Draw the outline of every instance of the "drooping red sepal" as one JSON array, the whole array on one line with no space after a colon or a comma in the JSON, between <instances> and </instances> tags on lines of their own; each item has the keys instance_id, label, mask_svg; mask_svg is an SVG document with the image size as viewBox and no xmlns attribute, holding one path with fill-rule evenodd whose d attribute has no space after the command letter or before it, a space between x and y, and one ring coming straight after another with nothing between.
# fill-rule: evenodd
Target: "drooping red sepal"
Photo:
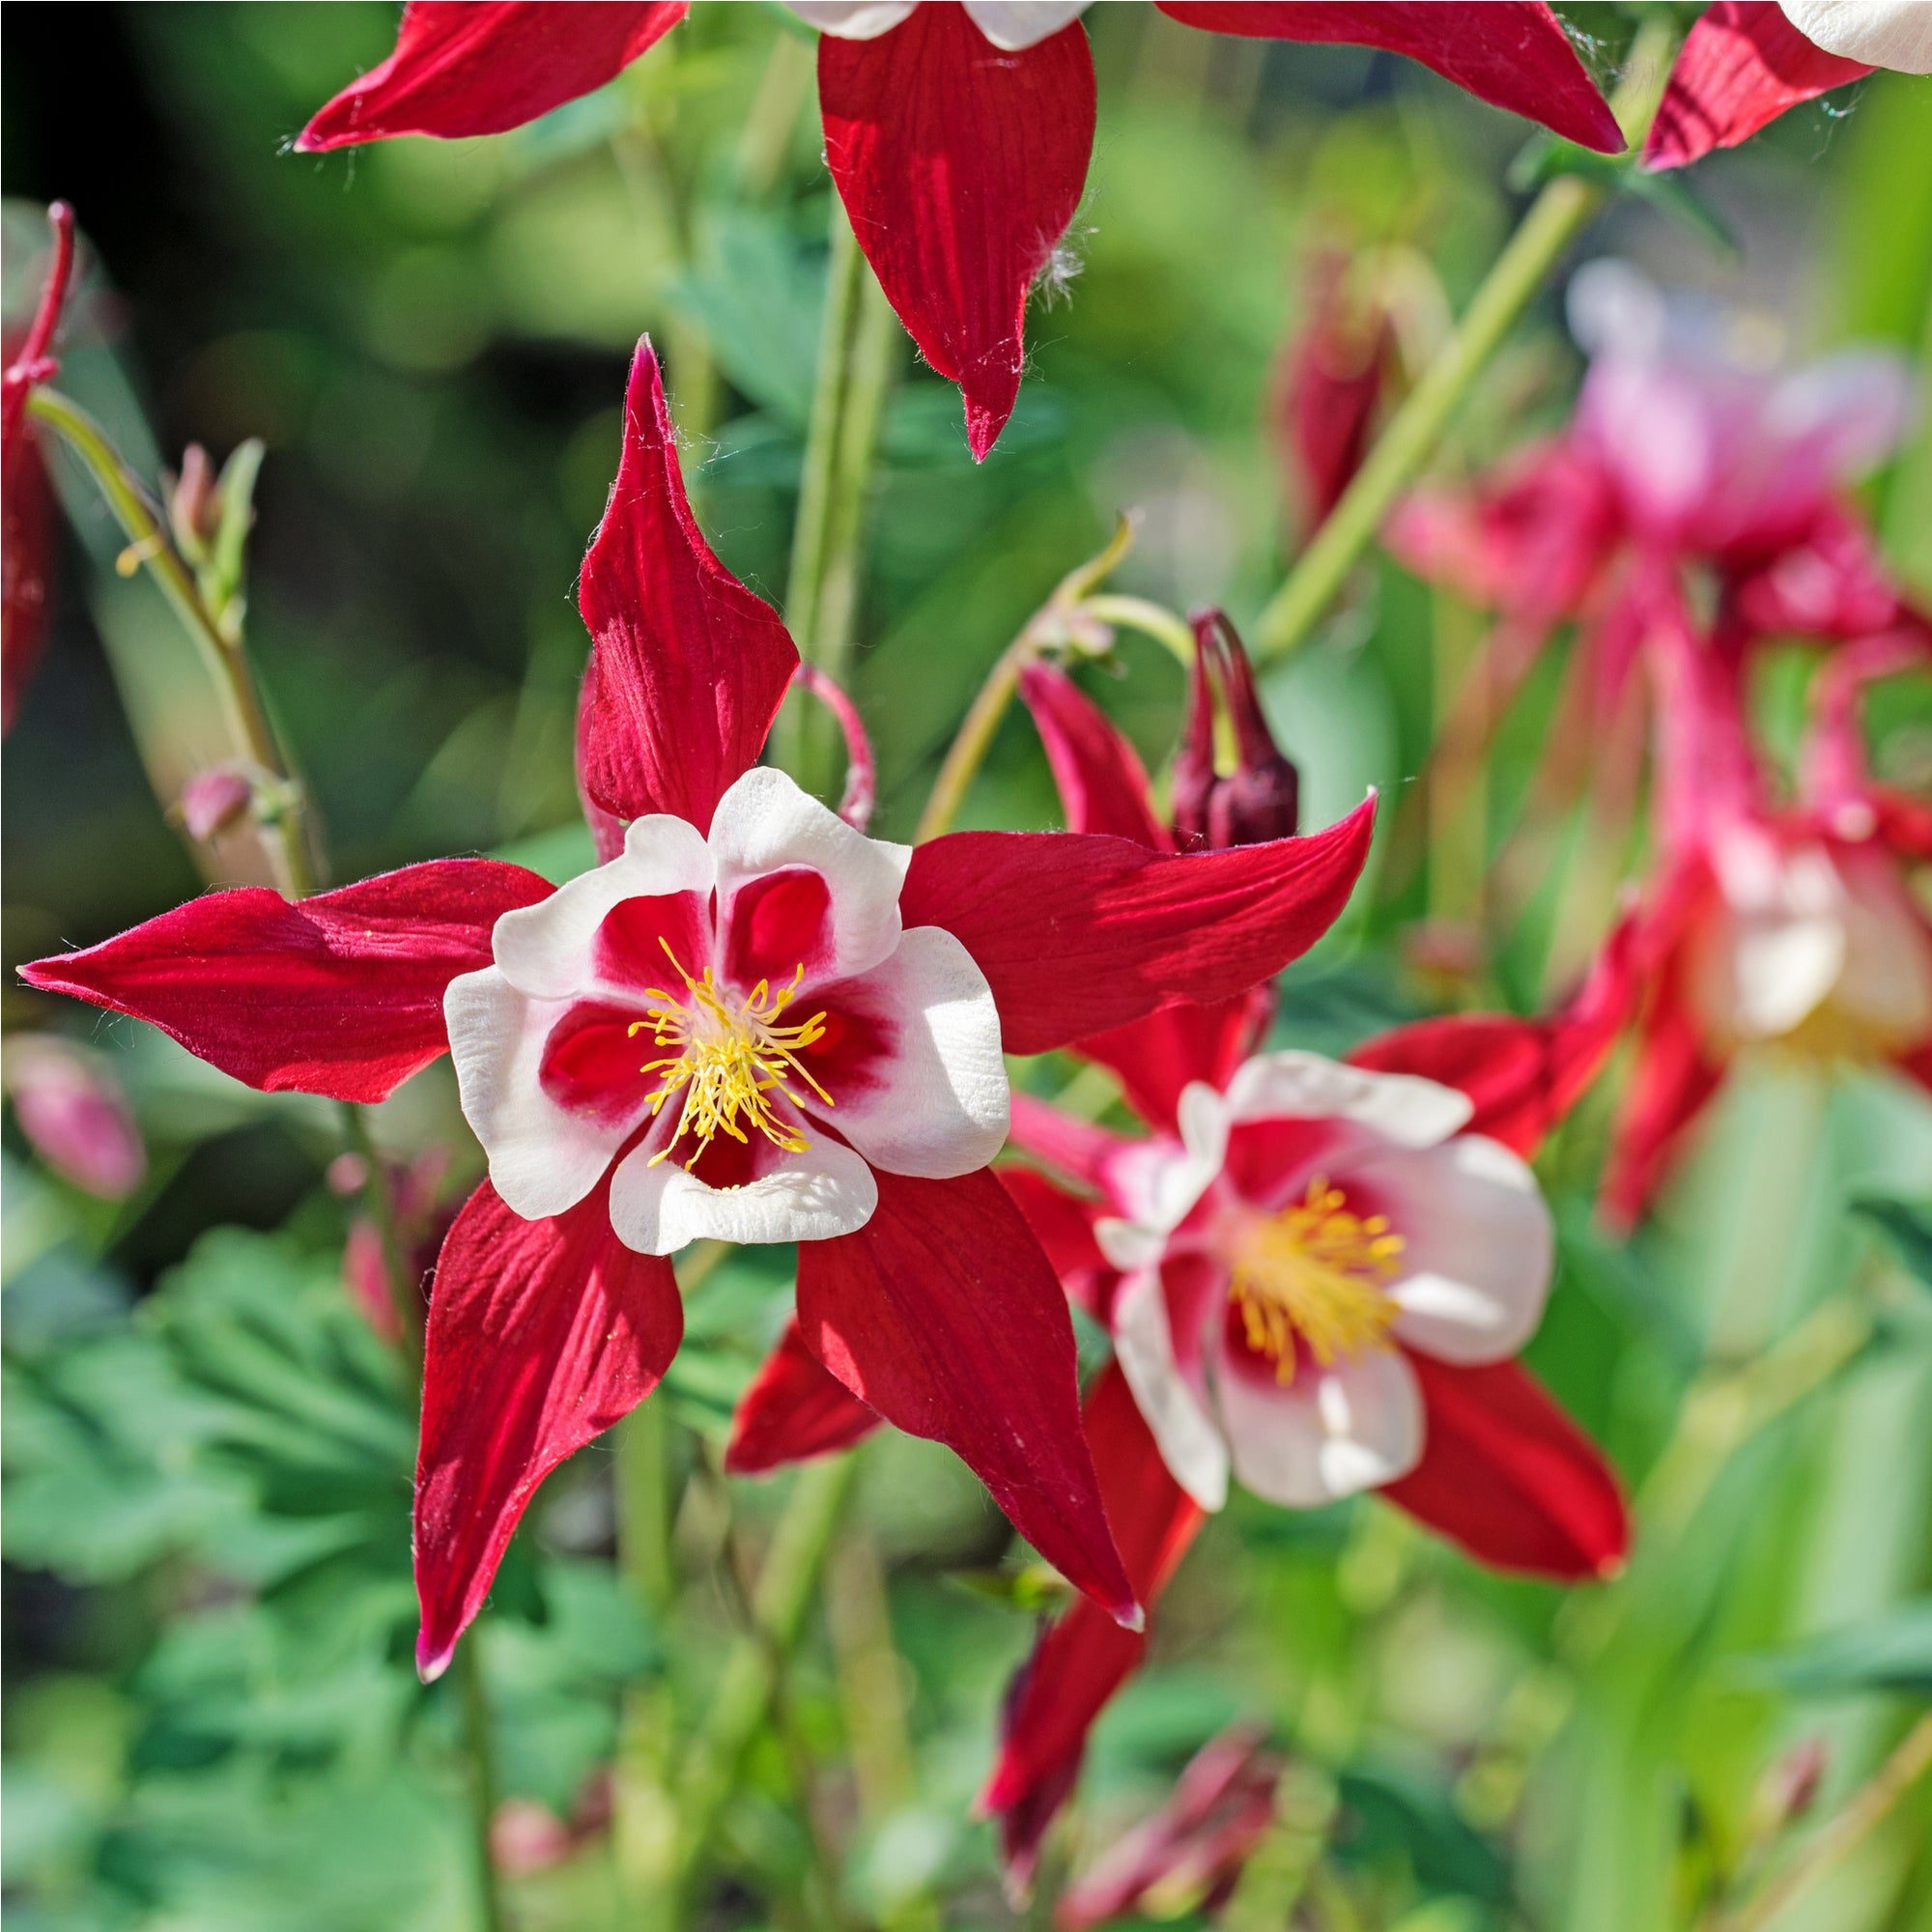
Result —
<instances>
[{"instance_id":1,"label":"drooping red sepal","mask_svg":"<svg viewBox=\"0 0 1932 1932\"><path fill-rule=\"evenodd\" d=\"M582 702L579 737L580 785L594 806L621 820L655 812L676 813L707 832L719 797L755 761L800 659L779 614L732 577L708 547L689 508L655 354L647 336L638 344L627 389L624 443L618 474L580 580L580 610L594 641Z\"/></svg>"},{"instance_id":2,"label":"drooping red sepal","mask_svg":"<svg viewBox=\"0 0 1932 1932\"><path fill-rule=\"evenodd\" d=\"M1121 1628L1084 1600L1048 1627L1008 1691L1000 1757L977 1804L981 1813L998 1816L1009 1886L1029 1884L1043 1833L1077 1776L1089 1730L1110 1698L1142 1661L1147 1638ZM1171 1477L1118 1366L1109 1364L1088 1394L1084 1419L1110 1523L1138 1596L1150 1606L1160 1595L1204 1520L1203 1513Z\"/></svg>"},{"instance_id":3,"label":"drooping red sepal","mask_svg":"<svg viewBox=\"0 0 1932 1932\"><path fill-rule=\"evenodd\" d=\"M492 928L502 914L549 897L551 883L520 866L480 859L454 859L413 866L292 903L265 887L213 893L92 948L20 967L27 983L146 1020L222 1071L261 1091L298 1091L350 1101L376 1102L447 1048L441 998L451 979L492 963Z\"/></svg>"},{"instance_id":4,"label":"drooping red sepal","mask_svg":"<svg viewBox=\"0 0 1932 1932\"><path fill-rule=\"evenodd\" d=\"M1590 79L1550 7L1528 0L1473 0L1449 8L1435 0L1357 0L1355 4L1275 3L1271 0L1156 0L1162 12L1191 26L1239 36L1367 45L1413 58L1477 98L1538 123L1568 139L1606 155L1621 153L1626 144L1610 108Z\"/></svg>"},{"instance_id":5,"label":"drooping red sepal","mask_svg":"<svg viewBox=\"0 0 1932 1932\"><path fill-rule=\"evenodd\" d=\"M1462 1091L1472 1099L1476 1110L1463 1131L1485 1135L1528 1157L1566 1116L1598 1074L1632 1013L1639 984L1634 959L1637 934L1634 919L1628 919L1612 933L1580 989L1564 1009L1547 1020L1485 1014L1452 1015L1401 1027L1368 1041L1349 1056L1351 1064L1379 1072L1420 1076Z\"/></svg>"},{"instance_id":6,"label":"drooping red sepal","mask_svg":"<svg viewBox=\"0 0 1932 1932\"><path fill-rule=\"evenodd\" d=\"M724 1462L727 1473L752 1476L847 1448L878 1427L881 1417L834 1377L805 1344L794 1319L739 1403Z\"/></svg>"},{"instance_id":7,"label":"drooping red sepal","mask_svg":"<svg viewBox=\"0 0 1932 1932\"><path fill-rule=\"evenodd\" d=\"M462 1633L480 1609L518 1520L545 1475L646 1398L674 1356L682 1335L682 1305L669 1261L623 1248L611 1231L605 1187L560 1217L528 1221L508 1210L486 1179L463 1209L444 1243L435 1272L428 1322L414 1522L415 1576L422 1614L416 1663L426 1682L443 1670Z\"/></svg>"},{"instance_id":8,"label":"drooping red sepal","mask_svg":"<svg viewBox=\"0 0 1932 1932\"><path fill-rule=\"evenodd\" d=\"M396 45L388 58L326 103L294 143L298 152L319 152L406 133L456 137L491 134L520 126L605 84L685 16L689 0L593 0L566 7L530 0L413 0L404 9Z\"/></svg>"},{"instance_id":9,"label":"drooping red sepal","mask_svg":"<svg viewBox=\"0 0 1932 1932\"><path fill-rule=\"evenodd\" d=\"M821 38L817 73L827 161L858 241L890 301L931 366L962 389L969 445L983 460L1011 413L1020 382L1026 297L1075 214L1085 181L1095 123L1095 82L1084 30L1075 22L1022 50L996 49L955 0L924 0L902 23L874 39Z\"/></svg>"},{"instance_id":10,"label":"drooping red sepal","mask_svg":"<svg viewBox=\"0 0 1932 1932\"><path fill-rule=\"evenodd\" d=\"M964 943L993 988L1008 1052L1028 1054L1047 1051L1127 1023L1169 1005L1219 1003L1271 976L1309 948L1340 915L1366 858L1374 825L1374 796L1347 818L1318 834L1217 852L1181 855L1155 854L1127 840L1092 835L971 832L947 835L915 848L900 904L905 925L944 925Z\"/></svg>"},{"instance_id":11,"label":"drooping red sepal","mask_svg":"<svg viewBox=\"0 0 1932 1932\"><path fill-rule=\"evenodd\" d=\"M1382 1489L1382 1494L1492 1567L1569 1580L1611 1577L1621 1569L1630 1546L1630 1522L1620 1484L1605 1459L1529 1373L1513 1360L1466 1368L1452 1366L1410 1351L1409 1358L1425 1403L1424 1457L1414 1471Z\"/></svg>"},{"instance_id":12,"label":"drooping red sepal","mask_svg":"<svg viewBox=\"0 0 1932 1932\"><path fill-rule=\"evenodd\" d=\"M1204 1081L1221 1090L1257 1045L1273 1009L1273 990L1264 983L1212 1006L1171 1006L1140 1021L1076 1041L1072 1050L1110 1068L1121 1079L1127 1102L1148 1124L1166 1131L1174 1130L1180 1094L1191 1082Z\"/></svg>"},{"instance_id":13,"label":"drooping red sepal","mask_svg":"<svg viewBox=\"0 0 1932 1932\"><path fill-rule=\"evenodd\" d=\"M1726 1065L1707 1050L1702 1032L1686 1003L1676 971L1666 971L1653 995L1639 1034L1635 1060L1624 1092L1600 1195L1600 1213L1610 1231L1626 1235L1640 1218L1682 1142L1722 1085Z\"/></svg>"},{"instance_id":14,"label":"drooping red sepal","mask_svg":"<svg viewBox=\"0 0 1932 1932\"><path fill-rule=\"evenodd\" d=\"M1132 745L1064 671L1037 660L1021 669L1018 688L1038 730L1059 791L1067 830L1124 838L1155 851L1174 851L1174 837L1152 812L1147 772Z\"/></svg>"},{"instance_id":15,"label":"drooping red sepal","mask_svg":"<svg viewBox=\"0 0 1932 1932\"><path fill-rule=\"evenodd\" d=\"M1064 1293L1025 1219L988 1169L935 1181L875 1171L879 1204L868 1223L853 1235L801 1244L797 1289L799 1327L807 1345L839 1381L899 1430L950 1445L980 1477L1018 1531L1075 1585L1118 1620L1138 1625L1141 1612L1110 1533L1080 1416L1073 1332Z\"/></svg>"},{"instance_id":16,"label":"drooping red sepal","mask_svg":"<svg viewBox=\"0 0 1932 1932\"><path fill-rule=\"evenodd\" d=\"M1681 46L1643 151L1644 167L1662 171L1691 162L1716 149L1738 146L1790 108L1871 72L1872 67L1820 49L1792 23L1775 0L1716 0L1693 24Z\"/></svg>"}]
</instances>

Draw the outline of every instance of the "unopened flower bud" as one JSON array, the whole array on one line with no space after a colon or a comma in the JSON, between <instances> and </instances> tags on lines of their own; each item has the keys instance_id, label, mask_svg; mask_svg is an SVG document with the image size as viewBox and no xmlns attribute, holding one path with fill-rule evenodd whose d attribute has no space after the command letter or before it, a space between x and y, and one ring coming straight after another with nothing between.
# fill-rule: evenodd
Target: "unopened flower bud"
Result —
<instances>
[{"instance_id":1,"label":"unopened flower bud","mask_svg":"<svg viewBox=\"0 0 1932 1932\"><path fill-rule=\"evenodd\" d=\"M192 442L185 449L180 476L172 481L167 497L169 519L178 547L192 560L200 557L213 540L219 524L219 509L213 469L205 448Z\"/></svg>"},{"instance_id":2,"label":"unopened flower bud","mask_svg":"<svg viewBox=\"0 0 1932 1932\"><path fill-rule=\"evenodd\" d=\"M1173 776L1173 821L1183 847L1224 848L1293 836L1298 824L1298 773L1277 748L1266 722L1245 648L1223 611L1212 610L1196 613L1192 620L1196 643L1187 721ZM1216 769L1214 691L1218 687L1234 743L1236 769L1223 776Z\"/></svg>"},{"instance_id":3,"label":"unopened flower bud","mask_svg":"<svg viewBox=\"0 0 1932 1932\"><path fill-rule=\"evenodd\" d=\"M5 1054L5 1080L21 1132L47 1166L84 1191L109 1201L124 1199L137 1187L146 1173L145 1148L127 1099L109 1072L92 1055L51 1036L36 1035L10 1038Z\"/></svg>"},{"instance_id":4,"label":"unopened flower bud","mask_svg":"<svg viewBox=\"0 0 1932 1932\"><path fill-rule=\"evenodd\" d=\"M1774 1833L1803 1819L1813 1807L1829 1764L1829 1749L1824 1738L1813 1736L1800 1742L1775 1764L1767 1775L1759 1803Z\"/></svg>"},{"instance_id":5,"label":"unopened flower bud","mask_svg":"<svg viewBox=\"0 0 1932 1932\"><path fill-rule=\"evenodd\" d=\"M235 824L244 813L252 799L252 788L246 777L231 768L219 767L197 773L185 783L179 800L182 819L190 836L198 841L208 841Z\"/></svg>"}]
</instances>

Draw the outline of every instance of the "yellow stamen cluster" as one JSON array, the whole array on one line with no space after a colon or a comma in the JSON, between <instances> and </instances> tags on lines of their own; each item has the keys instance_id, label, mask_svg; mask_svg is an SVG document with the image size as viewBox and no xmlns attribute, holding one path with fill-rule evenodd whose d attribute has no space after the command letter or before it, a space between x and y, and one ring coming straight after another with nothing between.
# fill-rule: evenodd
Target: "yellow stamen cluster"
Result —
<instances>
[{"instance_id":1,"label":"yellow stamen cluster","mask_svg":"<svg viewBox=\"0 0 1932 1932\"><path fill-rule=\"evenodd\" d=\"M1360 1217L1347 1208L1344 1192L1317 1175L1301 1202L1256 1224L1239 1248L1232 1270L1231 1298L1240 1311L1248 1346L1277 1364L1277 1380L1285 1386L1294 1378L1297 1334L1321 1367L1329 1367L1338 1357L1388 1347L1387 1332L1398 1311L1380 1286L1394 1271L1406 1244L1382 1214Z\"/></svg>"},{"instance_id":2,"label":"yellow stamen cluster","mask_svg":"<svg viewBox=\"0 0 1932 1932\"><path fill-rule=\"evenodd\" d=\"M684 1165L688 1172L720 1130L745 1145L749 1141L739 1117L786 1152L805 1151L808 1140L775 1111L772 1094L798 1099L786 1081L795 1074L828 1108L834 1101L794 1056L824 1036L824 1011L802 1022L780 1024L780 1017L800 987L804 970L802 963L789 985L774 991L764 979L733 1007L709 969L695 980L661 937L660 943L685 983L682 998L654 987L646 989L649 1016L630 1026L630 1036L652 1027L656 1045L676 1051L646 1064L640 1071L662 1075L648 1102L653 1119L678 1093L684 1095L676 1131L649 1164L665 1161L688 1132L699 1143Z\"/></svg>"}]
</instances>

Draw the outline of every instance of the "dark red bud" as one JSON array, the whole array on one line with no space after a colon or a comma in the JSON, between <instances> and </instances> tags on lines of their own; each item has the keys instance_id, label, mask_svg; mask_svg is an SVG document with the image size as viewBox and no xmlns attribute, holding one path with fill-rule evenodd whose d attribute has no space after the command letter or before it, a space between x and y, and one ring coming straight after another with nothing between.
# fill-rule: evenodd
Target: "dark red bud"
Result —
<instances>
[{"instance_id":1,"label":"dark red bud","mask_svg":"<svg viewBox=\"0 0 1932 1932\"><path fill-rule=\"evenodd\" d=\"M1298 773L1276 746L1263 711L1250 661L1232 624L1221 611L1198 611L1192 619L1196 644L1188 715L1173 777L1173 823L1182 847L1219 849L1293 836L1298 825ZM1214 691L1217 685L1235 743L1236 769L1226 776L1216 774L1214 755Z\"/></svg>"},{"instance_id":2,"label":"dark red bud","mask_svg":"<svg viewBox=\"0 0 1932 1932\"><path fill-rule=\"evenodd\" d=\"M1309 274L1310 316L1302 331L1283 355L1277 390L1277 428L1290 492L1301 504L1303 531L1310 533L1326 520L1361 466L1382 393L1394 336L1389 315L1378 304L1350 291L1347 256L1338 251L1320 256Z\"/></svg>"}]
</instances>

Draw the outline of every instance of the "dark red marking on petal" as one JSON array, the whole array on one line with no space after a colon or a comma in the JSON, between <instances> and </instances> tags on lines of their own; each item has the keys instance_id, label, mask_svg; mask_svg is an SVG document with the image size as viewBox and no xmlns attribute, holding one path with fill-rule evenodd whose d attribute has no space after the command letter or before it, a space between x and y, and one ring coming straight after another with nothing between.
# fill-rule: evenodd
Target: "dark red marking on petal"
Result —
<instances>
[{"instance_id":1,"label":"dark red marking on petal","mask_svg":"<svg viewBox=\"0 0 1932 1932\"><path fill-rule=\"evenodd\" d=\"M1024 355L1024 312L1029 289L1050 261L1080 202L1096 119L1094 78L1084 30L1076 22L1017 52L996 49L954 0L927 0L893 30L868 41L822 36L817 70L827 161L861 247L892 304L932 367L962 389L969 444L976 459L986 456L1014 408Z\"/></svg>"},{"instance_id":2,"label":"dark red marking on petal","mask_svg":"<svg viewBox=\"0 0 1932 1932\"><path fill-rule=\"evenodd\" d=\"M754 878L736 890L724 914L724 972L732 984L748 990L762 979L777 988L790 982L800 965L810 981L832 954L831 894L823 875L812 867L789 867Z\"/></svg>"},{"instance_id":3,"label":"dark red marking on petal","mask_svg":"<svg viewBox=\"0 0 1932 1932\"><path fill-rule=\"evenodd\" d=\"M655 987L681 1000L686 990L679 965L699 980L710 961L711 924L707 899L689 892L638 897L618 902L599 925L592 947L593 968L602 980L640 992Z\"/></svg>"},{"instance_id":4,"label":"dark red marking on petal","mask_svg":"<svg viewBox=\"0 0 1932 1932\"><path fill-rule=\"evenodd\" d=\"M21 967L26 982L149 1021L223 1072L264 1091L295 1090L345 1100L376 1101L447 1049L441 996L452 978L492 964L492 934L497 917L550 896L552 884L523 867L490 860L455 859L410 867L292 904L266 887L213 893L90 949Z\"/></svg>"},{"instance_id":5,"label":"dark red marking on petal","mask_svg":"<svg viewBox=\"0 0 1932 1932\"><path fill-rule=\"evenodd\" d=\"M516 1523L544 1476L647 1397L674 1356L682 1334L682 1305L669 1261L632 1253L617 1241L611 1228L606 1186L561 1217L527 1221L508 1210L486 1180L464 1208L441 1249L430 1302L414 1520L415 1575L422 1614L416 1660L425 1680L440 1674L463 1631L480 1609Z\"/></svg>"},{"instance_id":6,"label":"dark red marking on petal","mask_svg":"<svg viewBox=\"0 0 1932 1932\"><path fill-rule=\"evenodd\" d=\"M521 125L605 84L685 16L688 0L596 0L564 8L535 0L470 0L470 4L449 4L449 0L413 0L403 12L396 46L387 59L338 94L318 112L295 142L298 152L316 152L407 133L457 137L496 133Z\"/></svg>"},{"instance_id":7,"label":"dark red marking on petal","mask_svg":"<svg viewBox=\"0 0 1932 1932\"><path fill-rule=\"evenodd\" d=\"M636 1114L641 1098L656 1089L660 1076L642 1072L645 1063L663 1055L649 1027L634 1035L631 1030L639 1017L638 1010L586 1002L575 1007L554 1025L544 1046L538 1078L543 1091L558 1107L571 1114L613 1122Z\"/></svg>"}]
</instances>

